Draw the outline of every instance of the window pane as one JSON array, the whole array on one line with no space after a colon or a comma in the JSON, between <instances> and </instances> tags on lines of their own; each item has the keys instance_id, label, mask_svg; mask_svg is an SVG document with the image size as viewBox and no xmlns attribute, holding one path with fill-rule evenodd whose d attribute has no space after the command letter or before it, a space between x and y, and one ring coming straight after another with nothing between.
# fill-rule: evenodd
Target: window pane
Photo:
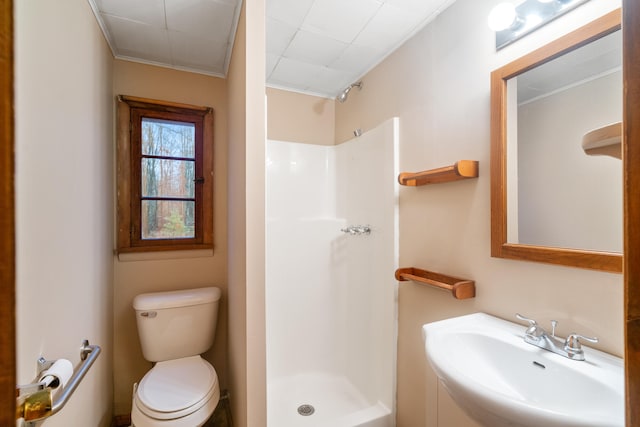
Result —
<instances>
[{"instance_id":1,"label":"window pane","mask_svg":"<svg viewBox=\"0 0 640 427\"><path fill-rule=\"evenodd\" d=\"M141 229L141 238L143 239L190 238L195 237L195 202L177 201L160 201L142 200Z\"/></svg>"},{"instance_id":2,"label":"window pane","mask_svg":"<svg viewBox=\"0 0 640 427\"><path fill-rule=\"evenodd\" d=\"M194 198L195 161L171 160L165 160L149 158L143 158L141 168L141 188L143 197L171 197Z\"/></svg>"},{"instance_id":3,"label":"window pane","mask_svg":"<svg viewBox=\"0 0 640 427\"><path fill-rule=\"evenodd\" d=\"M142 154L146 155L172 157L194 158L195 154L195 124L191 123L147 118L142 118Z\"/></svg>"}]
</instances>

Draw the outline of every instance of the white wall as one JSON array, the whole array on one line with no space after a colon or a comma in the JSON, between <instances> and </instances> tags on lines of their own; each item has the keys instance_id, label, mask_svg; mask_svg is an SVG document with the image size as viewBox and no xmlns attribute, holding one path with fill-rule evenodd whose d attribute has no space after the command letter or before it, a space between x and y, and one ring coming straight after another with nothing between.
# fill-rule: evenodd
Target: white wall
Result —
<instances>
[{"instance_id":1,"label":"white wall","mask_svg":"<svg viewBox=\"0 0 640 427\"><path fill-rule=\"evenodd\" d=\"M340 230L346 223L344 218L336 218L335 181L335 147L276 141L267 141L266 239L266 281L267 379L269 383L280 378L316 371L337 373L341 370L340 355L336 350L341 345L340 317L334 310L339 302L335 296L344 284L343 274L345 265L336 265L336 252Z\"/></svg>"},{"instance_id":2,"label":"white wall","mask_svg":"<svg viewBox=\"0 0 640 427\"><path fill-rule=\"evenodd\" d=\"M112 414L112 329L113 143L112 56L86 0L36 1L15 1L16 115L17 270L17 383L30 383L36 375L36 360L41 356L51 359L68 358L76 367L80 361L79 351L83 339L102 346L103 352L62 411L43 424L48 427L61 426L110 426Z\"/></svg>"},{"instance_id":3,"label":"white wall","mask_svg":"<svg viewBox=\"0 0 640 427\"><path fill-rule=\"evenodd\" d=\"M336 305L343 315L344 333L342 347L345 351L344 369L353 383L373 402L379 401L392 411L395 397L395 372L389 371L396 358L397 284L393 276L398 266L398 184L396 179L398 172L398 143L399 133L397 120L392 118L349 142L336 146L336 177L337 216L346 219L347 225L367 225L371 227L371 234L363 236L344 236L336 242L343 247L334 248L334 257L345 263L346 280L336 299Z\"/></svg>"},{"instance_id":4,"label":"white wall","mask_svg":"<svg viewBox=\"0 0 640 427\"><path fill-rule=\"evenodd\" d=\"M593 0L531 35L496 53L494 35L487 26L488 12L501 0L457 0L454 4L363 78L364 88L349 98L348 102L336 105L336 133L338 141L348 140L354 128L370 129L393 116L400 117L400 171L418 171L449 165L462 158L480 161L480 175L478 179L414 188L402 188L400 192L400 266L423 268L476 281L477 295L473 300L458 301L445 292L408 282L401 282L399 293L398 392L398 425L404 427L465 426L464 422L450 421L459 415L454 405L447 405L446 393L438 392L436 380L426 361L420 329L424 323L481 310L513 321L515 312L523 313L547 325L552 318L559 321L558 333L563 336L574 330L600 337L599 348L618 355L623 354L623 284L621 275L521 261L491 258L490 253L490 75L491 71L619 6L619 1Z\"/></svg>"}]
</instances>

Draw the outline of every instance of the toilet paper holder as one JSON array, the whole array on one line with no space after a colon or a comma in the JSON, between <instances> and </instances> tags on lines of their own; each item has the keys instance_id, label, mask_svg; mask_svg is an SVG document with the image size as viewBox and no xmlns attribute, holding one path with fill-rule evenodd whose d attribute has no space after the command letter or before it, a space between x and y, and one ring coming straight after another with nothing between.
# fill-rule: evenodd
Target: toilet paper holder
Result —
<instances>
[{"instance_id":1,"label":"toilet paper holder","mask_svg":"<svg viewBox=\"0 0 640 427\"><path fill-rule=\"evenodd\" d=\"M38 372L35 383L20 385L16 387L17 402L16 419L24 418L26 427L35 427L35 423L51 416L60 411L65 405L77 387L97 358L101 351L100 345L90 345L88 340L83 340L80 352L81 363L73 372L67 383L60 390L55 398L51 398L52 387L44 381L38 381L44 371L52 367L56 360L48 360L41 356L37 362L37 368ZM41 410L30 413L25 413L25 402L29 402L30 397L37 401L38 405Z\"/></svg>"}]
</instances>

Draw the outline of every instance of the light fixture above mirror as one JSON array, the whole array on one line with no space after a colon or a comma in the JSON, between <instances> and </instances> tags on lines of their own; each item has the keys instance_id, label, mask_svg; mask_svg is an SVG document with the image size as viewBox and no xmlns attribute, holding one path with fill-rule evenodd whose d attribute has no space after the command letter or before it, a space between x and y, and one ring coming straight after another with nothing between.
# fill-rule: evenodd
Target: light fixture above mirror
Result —
<instances>
[{"instance_id":1,"label":"light fixture above mirror","mask_svg":"<svg viewBox=\"0 0 640 427\"><path fill-rule=\"evenodd\" d=\"M513 1L509 1L497 4L492 10L488 18L489 27L496 32L496 50L500 50L519 39L545 25L556 18L585 3L590 0L525 0L516 6Z\"/></svg>"}]
</instances>

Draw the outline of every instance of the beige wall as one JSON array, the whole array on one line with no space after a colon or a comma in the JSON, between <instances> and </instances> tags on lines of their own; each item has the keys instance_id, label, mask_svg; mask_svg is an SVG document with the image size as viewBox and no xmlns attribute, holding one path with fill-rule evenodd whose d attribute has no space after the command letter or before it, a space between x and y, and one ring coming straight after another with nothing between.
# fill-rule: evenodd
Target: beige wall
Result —
<instances>
[{"instance_id":1,"label":"beige wall","mask_svg":"<svg viewBox=\"0 0 640 427\"><path fill-rule=\"evenodd\" d=\"M622 162L615 157L586 155L581 148L581 136L599 127L620 121L622 117L622 74L621 70L556 92L518 106L518 156L519 160L517 181L518 195L511 196L518 198L518 240L508 240L525 244L580 248L610 252L623 252L623 209ZM571 164L571 179L567 179L567 168Z\"/></svg>"},{"instance_id":2,"label":"beige wall","mask_svg":"<svg viewBox=\"0 0 640 427\"><path fill-rule=\"evenodd\" d=\"M335 100L271 88L267 88L267 139L274 140L325 145L333 145L335 138Z\"/></svg>"},{"instance_id":3,"label":"beige wall","mask_svg":"<svg viewBox=\"0 0 640 427\"><path fill-rule=\"evenodd\" d=\"M265 272L265 250L264 245L265 223L264 201L265 191L265 87L264 83L265 63L264 39L265 35L265 9L264 0L245 0L236 36L228 78L229 104L229 190L228 205L229 227L229 345L228 349L231 398L234 425L240 427L257 427L266 425L265 317L264 296Z\"/></svg>"},{"instance_id":4,"label":"beige wall","mask_svg":"<svg viewBox=\"0 0 640 427\"><path fill-rule=\"evenodd\" d=\"M266 365L265 310L265 178L266 123L265 76L265 0L245 0L246 10L246 67L247 73L246 84L246 146L247 150L245 159L246 169L246 238L247 248L246 281L247 296L246 300L247 344L247 427L266 426Z\"/></svg>"},{"instance_id":5,"label":"beige wall","mask_svg":"<svg viewBox=\"0 0 640 427\"><path fill-rule=\"evenodd\" d=\"M114 362L115 414L128 414L131 408L132 384L141 379L152 365L142 357L132 305L133 298L140 293L190 288L214 285L222 289L222 297L214 346L205 356L216 369L222 390L227 388L227 304L228 300L226 271L227 265L227 148L228 134L227 130L228 110L227 89L225 79L125 61L115 60L112 97L119 94L211 107L214 111L214 251L188 251L168 260L166 254L151 254L144 260L142 256L129 254L114 258Z\"/></svg>"},{"instance_id":6,"label":"beige wall","mask_svg":"<svg viewBox=\"0 0 640 427\"><path fill-rule=\"evenodd\" d=\"M229 341L228 349L230 389L234 392L231 401L232 417L235 424L242 427L247 426L247 337L246 304L247 290L246 253L247 249L246 236L246 166L245 159L247 151L246 144L246 71L246 2L241 12L236 34L228 75L229 111L228 194L228 224L229 242L228 246L229 320Z\"/></svg>"},{"instance_id":7,"label":"beige wall","mask_svg":"<svg viewBox=\"0 0 640 427\"><path fill-rule=\"evenodd\" d=\"M547 324L552 319L559 320L559 335L565 335L573 330L601 338L599 348L621 356L623 349L622 305L623 301L622 276L618 275L535 263L490 258L490 130L490 71L620 5L618 1L594 0L497 54L494 48L494 36L486 25L487 14L499 0L459 0L362 79L365 86L344 104L336 104L336 137L338 142L349 140L353 129L360 127L365 131L393 116L400 116L400 170L417 171L448 165L460 159L480 160L480 178L473 180L414 188L402 188L400 195L400 264L404 267L413 266L476 280L477 298L458 302L446 293L409 282L400 284L399 301L398 383L398 427L470 426L444 396L437 397L437 382L425 359L420 327L425 323L471 312L484 311L513 321L516 311Z\"/></svg>"},{"instance_id":8,"label":"beige wall","mask_svg":"<svg viewBox=\"0 0 640 427\"><path fill-rule=\"evenodd\" d=\"M110 426L113 398L112 379L112 315L113 153L112 56L86 0L37 1L15 1L15 44L17 243L17 383L30 383L36 375L36 360L41 356L50 359L68 358L76 367L80 362L79 351L83 338L101 346L103 351L68 403L60 412L44 423L46 427L65 426Z\"/></svg>"}]
</instances>

